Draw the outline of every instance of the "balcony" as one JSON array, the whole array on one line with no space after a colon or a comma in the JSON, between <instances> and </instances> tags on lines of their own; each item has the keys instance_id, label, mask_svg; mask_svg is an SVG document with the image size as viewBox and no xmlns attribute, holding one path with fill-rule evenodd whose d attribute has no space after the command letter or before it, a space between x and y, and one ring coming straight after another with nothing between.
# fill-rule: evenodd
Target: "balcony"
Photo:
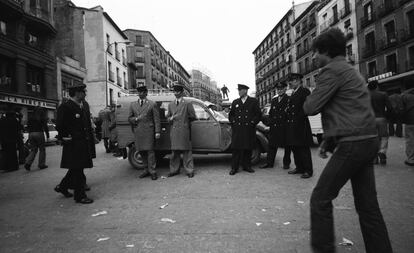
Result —
<instances>
[{"instance_id":1,"label":"balcony","mask_svg":"<svg viewBox=\"0 0 414 253\"><path fill-rule=\"evenodd\" d=\"M401 29L399 33L400 34L400 38L401 42L404 42L409 40L414 39L414 29L411 31L409 31Z\"/></svg>"},{"instance_id":2,"label":"balcony","mask_svg":"<svg viewBox=\"0 0 414 253\"><path fill-rule=\"evenodd\" d=\"M381 44L380 46L381 50L385 50L393 47L397 45L398 44L397 35L396 33L393 34L388 36L390 37L382 40L381 39Z\"/></svg>"},{"instance_id":3,"label":"balcony","mask_svg":"<svg viewBox=\"0 0 414 253\"><path fill-rule=\"evenodd\" d=\"M115 56L116 60L118 60L119 62L120 58L120 52L116 50L115 52Z\"/></svg>"},{"instance_id":4,"label":"balcony","mask_svg":"<svg viewBox=\"0 0 414 253\"><path fill-rule=\"evenodd\" d=\"M333 26L339 22L339 18L337 13L335 14L334 15L334 16L329 19L329 26Z\"/></svg>"},{"instance_id":5,"label":"balcony","mask_svg":"<svg viewBox=\"0 0 414 253\"><path fill-rule=\"evenodd\" d=\"M361 27L361 29L366 27L371 24L375 21L375 12L372 12L370 17L365 16L360 19Z\"/></svg>"},{"instance_id":6,"label":"balcony","mask_svg":"<svg viewBox=\"0 0 414 253\"><path fill-rule=\"evenodd\" d=\"M351 12L351 6L350 4L346 6L340 10L340 15L341 19L343 19L348 16Z\"/></svg>"},{"instance_id":7,"label":"balcony","mask_svg":"<svg viewBox=\"0 0 414 253\"><path fill-rule=\"evenodd\" d=\"M386 73L390 73L390 72L394 74L396 74L400 73L399 70L399 64L395 64L394 66L386 66L388 67L384 68L383 72L384 74Z\"/></svg>"},{"instance_id":8,"label":"balcony","mask_svg":"<svg viewBox=\"0 0 414 253\"><path fill-rule=\"evenodd\" d=\"M122 86L122 80L120 76L118 76L117 79L117 84L118 86Z\"/></svg>"},{"instance_id":9,"label":"balcony","mask_svg":"<svg viewBox=\"0 0 414 253\"><path fill-rule=\"evenodd\" d=\"M58 33L52 24L52 17L51 13L47 10L42 8L38 6L34 8L33 7L29 9L27 13L28 23L34 27L41 30L50 32L54 34Z\"/></svg>"},{"instance_id":10,"label":"balcony","mask_svg":"<svg viewBox=\"0 0 414 253\"><path fill-rule=\"evenodd\" d=\"M113 71L109 71L108 73L109 75L108 79L110 79L108 80L114 82L114 72Z\"/></svg>"},{"instance_id":11,"label":"balcony","mask_svg":"<svg viewBox=\"0 0 414 253\"><path fill-rule=\"evenodd\" d=\"M309 22L309 23L308 27L309 25L309 30L314 29L312 28L316 27L317 23L316 25L316 20L313 18L311 18Z\"/></svg>"},{"instance_id":12,"label":"balcony","mask_svg":"<svg viewBox=\"0 0 414 253\"><path fill-rule=\"evenodd\" d=\"M376 50L375 46L371 47L367 47L363 48L362 52L362 56L363 58L367 58L373 56L374 54L375 56Z\"/></svg>"},{"instance_id":13,"label":"balcony","mask_svg":"<svg viewBox=\"0 0 414 253\"><path fill-rule=\"evenodd\" d=\"M354 65L356 61L355 60L355 55L353 54L347 54L346 58L347 62L353 65Z\"/></svg>"},{"instance_id":14,"label":"balcony","mask_svg":"<svg viewBox=\"0 0 414 253\"><path fill-rule=\"evenodd\" d=\"M135 62L142 63L146 62L145 61L145 58L143 57L135 57ZM152 59L151 63L153 63L153 61ZM151 64L153 65L155 64Z\"/></svg>"},{"instance_id":15,"label":"balcony","mask_svg":"<svg viewBox=\"0 0 414 253\"><path fill-rule=\"evenodd\" d=\"M387 4L383 4L378 7L378 15L380 18L385 16L393 12L396 8L396 7L392 2L388 1Z\"/></svg>"}]
</instances>

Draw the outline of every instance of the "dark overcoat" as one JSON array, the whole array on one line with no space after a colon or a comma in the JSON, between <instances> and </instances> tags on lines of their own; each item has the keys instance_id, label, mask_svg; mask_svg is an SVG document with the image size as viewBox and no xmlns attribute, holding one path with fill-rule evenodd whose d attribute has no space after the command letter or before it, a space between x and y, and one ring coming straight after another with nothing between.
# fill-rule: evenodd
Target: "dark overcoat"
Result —
<instances>
[{"instance_id":1,"label":"dark overcoat","mask_svg":"<svg viewBox=\"0 0 414 253\"><path fill-rule=\"evenodd\" d=\"M268 123L270 127L269 136L269 146L274 148L281 147L285 147L286 143L286 135L287 113L287 108L289 100L289 96L285 94L281 96L281 100L279 103L279 97L274 98L271 103L271 107L269 112L269 116Z\"/></svg>"},{"instance_id":2,"label":"dark overcoat","mask_svg":"<svg viewBox=\"0 0 414 253\"><path fill-rule=\"evenodd\" d=\"M92 159L96 157L95 145L93 133L91 125L89 105L85 100L83 103L82 109L78 104L71 100L69 100L59 106L57 113L56 128L58 132L59 139L66 137L72 137L72 140L68 141L63 141L63 146L61 164L61 168L70 168L75 169L92 168L93 164Z\"/></svg>"},{"instance_id":3,"label":"dark overcoat","mask_svg":"<svg viewBox=\"0 0 414 253\"><path fill-rule=\"evenodd\" d=\"M196 119L195 111L193 106L191 102L187 101L183 98L177 107L176 100L172 101L168 106L168 112L167 117L169 118L173 116L173 120L169 123L172 124L170 131L171 146L171 150L192 150L191 135L191 121Z\"/></svg>"},{"instance_id":4,"label":"dark overcoat","mask_svg":"<svg viewBox=\"0 0 414 253\"><path fill-rule=\"evenodd\" d=\"M254 149L256 142L256 125L260 122L261 118L261 113L258 100L254 98L248 97L247 98L244 104L240 98L233 101L231 107L229 114L229 120L232 127L232 149Z\"/></svg>"},{"instance_id":5,"label":"dark overcoat","mask_svg":"<svg viewBox=\"0 0 414 253\"><path fill-rule=\"evenodd\" d=\"M286 140L286 144L290 146L311 146L313 142L310 124L308 118L305 114L303 109L303 105L305 101L307 96L310 95L310 91L302 86L297 89L298 90L291 95L289 101L287 111Z\"/></svg>"},{"instance_id":6,"label":"dark overcoat","mask_svg":"<svg viewBox=\"0 0 414 253\"><path fill-rule=\"evenodd\" d=\"M142 106L140 104L138 101L131 103L130 107L129 118L129 122L133 125L134 129L135 142L135 146L138 151L144 151L153 150L155 145L155 133L160 133L161 127L160 123L160 119L158 107L155 102L146 99Z\"/></svg>"}]
</instances>

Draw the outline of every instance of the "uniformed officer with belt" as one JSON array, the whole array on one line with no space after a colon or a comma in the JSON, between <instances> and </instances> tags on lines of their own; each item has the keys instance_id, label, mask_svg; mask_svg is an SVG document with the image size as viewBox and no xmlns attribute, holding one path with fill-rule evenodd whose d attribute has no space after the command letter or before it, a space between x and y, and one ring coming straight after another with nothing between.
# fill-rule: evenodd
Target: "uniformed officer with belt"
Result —
<instances>
[{"instance_id":1,"label":"uniformed officer with belt","mask_svg":"<svg viewBox=\"0 0 414 253\"><path fill-rule=\"evenodd\" d=\"M135 142L135 147L143 158L147 163L147 167L144 173L138 177L143 178L150 176L152 180L157 180L158 177L155 169L156 167L156 161L154 149L155 144L155 140L160 138L160 131L161 129L159 111L155 102L147 99L148 90L146 86L139 86L137 89L139 97L138 101L132 102L130 106L129 122L131 123L134 128Z\"/></svg>"},{"instance_id":2,"label":"uniformed officer with belt","mask_svg":"<svg viewBox=\"0 0 414 253\"><path fill-rule=\"evenodd\" d=\"M244 170L250 173L254 173L254 171L251 167L251 159L252 151L256 144L256 125L261 121L261 113L258 100L247 95L249 87L243 84L238 84L238 89L240 98L237 99L232 102L231 109L229 113L229 120L232 127L232 166L229 174L232 175L237 174L240 164Z\"/></svg>"},{"instance_id":3,"label":"uniformed officer with belt","mask_svg":"<svg viewBox=\"0 0 414 253\"><path fill-rule=\"evenodd\" d=\"M278 147L282 147L285 148L284 156L283 161L283 169L289 168L290 160L290 150L286 146L286 134L287 112L286 112L289 100L287 93L286 95L287 84L286 82L278 82L276 85L276 91L278 96L272 99L271 106L269 113L269 117L268 124L270 126L268 150L267 155L267 163L259 168L273 168L275 159L277 152Z\"/></svg>"},{"instance_id":4,"label":"uniformed officer with belt","mask_svg":"<svg viewBox=\"0 0 414 253\"><path fill-rule=\"evenodd\" d=\"M287 120L286 143L290 146L293 153L296 166L296 169L288 172L290 174L302 174L300 178L310 178L313 174L313 168L310 147L313 142L309 119L304 113L303 106L307 96L310 95L310 91L302 86L302 81L303 75L296 73L291 73L288 77L288 82L290 87L293 91L290 98L287 110Z\"/></svg>"}]
</instances>

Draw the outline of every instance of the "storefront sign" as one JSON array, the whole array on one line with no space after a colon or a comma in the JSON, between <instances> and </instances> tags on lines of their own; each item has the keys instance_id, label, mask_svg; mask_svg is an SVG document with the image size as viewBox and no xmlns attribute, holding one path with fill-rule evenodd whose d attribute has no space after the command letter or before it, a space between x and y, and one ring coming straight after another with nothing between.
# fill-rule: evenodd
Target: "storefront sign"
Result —
<instances>
[{"instance_id":1,"label":"storefront sign","mask_svg":"<svg viewBox=\"0 0 414 253\"><path fill-rule=\"evenodd\" d=\"M19 97L7 95L0 94L0 102L12 103L15 104L31 106L38 106L49 109L56 109L56 104L54 103L40 100L31 98Z\"/></svg>"},{"instance_id":2,"label":"storefront sign","mask_svg":"<svg viewBox=\"0 0 414 253\"><path fill-rule=\"evenodd\" d=\"M369 78L368 77L368 82L376 80L379 80L393 76L393 72L389 72L379 75Z\"/></svg>"}]
</instances>

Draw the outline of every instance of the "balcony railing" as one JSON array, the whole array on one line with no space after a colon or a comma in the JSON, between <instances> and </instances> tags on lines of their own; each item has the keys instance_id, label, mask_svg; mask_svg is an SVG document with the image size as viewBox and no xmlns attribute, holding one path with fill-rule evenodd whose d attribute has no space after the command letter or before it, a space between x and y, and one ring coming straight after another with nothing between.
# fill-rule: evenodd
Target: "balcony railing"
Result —
<instances>
[{"instance_id":1,"label":"balcony railing","mask_svg":"<svg viewBox=\"0 0 414 253\"><path fill-rule=\"evenodd\" d=\"M117 84L118 86L122 86L122 81L121 77L118 76L117 79Z\"/></svg>"},{"instance_id":2,"label":"balcony railing","mask_svg":"<svg viewBox=\"0 0 414 253\"><path fill-rule=\"evenodd\" d=\"M390 73L396 74L400 73L399 70L399 64L396 64L392 66L386 66L388 67L384 68L383 72L384 74L387 73L392 72Z\"/></svg>"},{"instance_id":3,"label":"balcony railing","mask_svg":"<svg viewBox=\"0 0 414 253\"><path fill-rule=\"evenodd\" d=\"M143 57L135 57L135 62L144 63L145 62L145 58ZM152 60L151 62L153 62Z\"/></svg>"},{"instance_id":4,"label":"balcony railing","mask_svg":"<svg viewBox=\"0 0 414 253\"><path fill-rule=\"evenodd\" d=\"M376 15L375 12L372 12L370 17L365 16L360 19L361 27L362 28L364 28L374 22L375 20Z\"/></svg>"},{"instance_id":5,"label":"balcony railing","mask_svg":"<svg viewBox=\"0 0 414 253\"><path fill-rule=\"evenodd\" d=\"M349 4L347 5L343 8L340 11L340 15L341 19L345 18L347 16L351 13L351 5Z\"/></svg>"},{"instance_id":6,"label":"balcony railing","mask_svg":"<svg viewBox=\"0 0 414 253\"><path fill-rule=\"evenodd\" d=\"M388 1L387 4L383 4L378 7L378 15L379 17L383 17L393 12L394 11L396 7L392 2Z\"/></svg>"},{"instance_id":7,"label":"balcony railing","mask_svg":"<svg viewBox=\"0 0 414 253\"><path fill-rule=\"evenodd\" d=\"M113 71L109 71L109 75L108 79L113 82L114 82L114 72Z\"/></svg>"},{"instance_id":8,"label":"balcony railing","mask_svg":"<svg viewBox=\"0 0 414 253\"><path fill-rule=\"evenodd\" d=\"M362 56L363 58L367 58L371 56L375 55L376 51L376 50L375 46L371 46L373 47L367 47L363 48L362 52Z\"/></svg>"},{"instance_id":9,"label":"balcony railing","mask_svg":"<svg viewBox=\"0 0 414 253\"><path fill-rule=\"evenodd\" d=\"M333 26L339 22L339 18L337 12L334 16L329 19L329 26Z\"/></svg>"},{"instance_id":10,"label":"balcony railing","mask_svg":"<svg viewBox=\"0 0 414 253\"><path fill-rule=\"evenodd\" d=\"M389 36L389 37L385 39L381 40L381 44L380 48L383 50L385 50L392 47L396 46L398 43L397 34L395 33L387 36Z\"/></svg>"}]
</instances>

